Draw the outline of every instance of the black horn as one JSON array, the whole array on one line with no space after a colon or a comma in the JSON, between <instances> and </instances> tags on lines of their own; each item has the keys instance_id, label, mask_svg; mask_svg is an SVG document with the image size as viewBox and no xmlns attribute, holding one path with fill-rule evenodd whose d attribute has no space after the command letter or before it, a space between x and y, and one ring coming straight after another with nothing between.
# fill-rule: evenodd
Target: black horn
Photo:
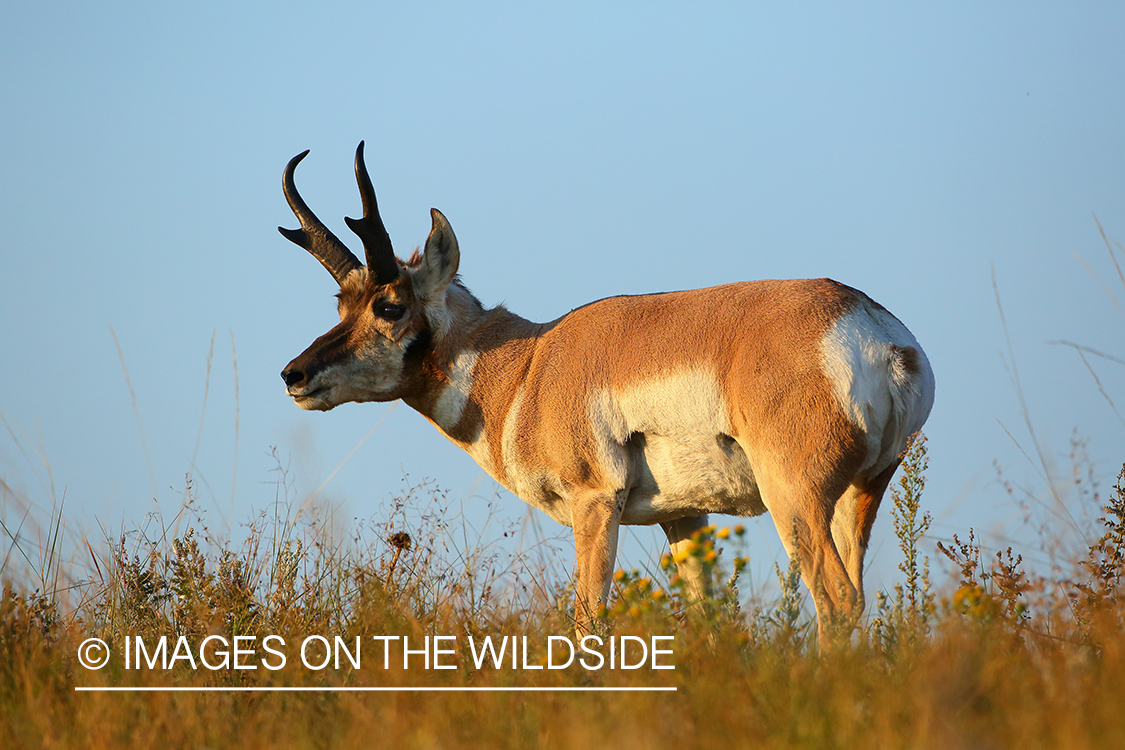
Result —
<instances>
[{"instance_id":1,"label":"black horn","mask_svg":"<svg viewBox=\"0 0 1125 750\"><path fill-rule=\"evenodd\" d=\"M349 249L323 224L309 208L296 189L294 175L296 166L310 152L307 150L290 160L285 170L283 178L283 192L288 203L303 228L294 230L278 227L280 233L289 240L309 251L330 273L338 284L342 285L344 280L352 270L362 267L361 263Z\"/></svg>"},{"instance_id":2,"label":"black horn","mask_svg":"<svg viewBox=\"0 0 1125 750\"><path fill-rule=\"evenodd\" d=\"M364 143L362 140L357 147L355 162L355 174L362 200L363 212L363 219L344 218L349 227L363 242L370 280L374 284L385 284L393 282L399 276L399 268L389 235L380 217L375 193L363 159Z\"/></svg>"}]
</instances>

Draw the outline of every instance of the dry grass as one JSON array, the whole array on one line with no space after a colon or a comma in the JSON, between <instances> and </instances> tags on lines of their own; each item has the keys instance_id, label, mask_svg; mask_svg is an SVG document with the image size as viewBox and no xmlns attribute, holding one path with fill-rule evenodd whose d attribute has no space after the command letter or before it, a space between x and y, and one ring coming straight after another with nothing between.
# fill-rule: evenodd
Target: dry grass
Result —
<instances>
[{"instance_id":1,"label":"dry grass","mask_svg":"<svg viewBox=\"0 0 1125 750\"><path fill-rule=\"evenodd\" d=\"M892 499L896 533L904 553L902 583L877 599L872 618L830 653L817 654L794 569L778 572L782 595L774 602L746 601L737 594L741 530L719 529L699 537L694 553L722 582L715 602L685 608L670 558L655 571L619 571L608 617L614 636L675 635L671 670L476 668L468 637L527 636L535 666L550 636L570 634L568 581L551 572L566 549L548 539L516 553L488 540L472 547L442 495L422 486L404 493L383 520L358 526L345 541L334 540L314 518L294 523L289 510L254 519L246 543L235 549L215 541L190 508L167 525L157 518L99 545L87 544L89 571L84 580L63 580L57 542L61 511L37 548L7 527L8 563L0 607L0 747L345 747L390 744L401 747L744 746L781 747L1125 747L1120 695L1125 694L1125 468L1104 508L1096 540L1068 569L1049 579L1027 573L1017 552L985 555L972 532L939 549L954 563L955 579L934 588L922 551L929 519L919 511L926 464L924 440L914 443ZM194 669L182 658L170 669L125 669L121 648L125 636L142 636L151 647L162 635L197 648L206 637L269 636L285 638L286 667L277 670ZM677 692L373 692L239 693L75 692L75 686L503 687L677 687ZM455 636L443 658L454 670L425 670L418 655L405 670L394 646L389 670L374 636L410 636ZM363 640L362 666L310 670L300 663L298 643L313 634ZM91 672L77 662L79 643L99 636L116 650L106 669Z\"/></svg>"}]
</instances>

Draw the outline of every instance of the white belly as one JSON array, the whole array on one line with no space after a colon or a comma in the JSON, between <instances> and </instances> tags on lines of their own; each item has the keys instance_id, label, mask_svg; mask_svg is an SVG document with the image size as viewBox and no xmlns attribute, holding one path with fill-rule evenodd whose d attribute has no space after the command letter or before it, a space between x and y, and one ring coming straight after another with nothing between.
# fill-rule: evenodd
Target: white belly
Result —
<instances>
[{"instance_id":1,"label":"white belly","mask_svg":"<svg viewBox=\"0 0 1125 750\"><path fill-rule=\"evenodd\" d=\"M747 457L737 442L727 435L694 435L686 439L677 439L655 434L637 433L629 441L631 478L630 491L621 522L628 524L651 524L687 516L711 513L751 516L766 513Z\"/></svg>"},{"instance_id":2,"label":"white belly","mask_svg":"<svg viewBox=\"0 0 1125 750\"><path fill-rule=\"evenodd\" d=\"M727 410L716 378L709 370L687 369L681 372L614 392L606 390L595 393L588 407L595 438L583 450L594 456L609 485L629 491L620 522L627 524L652 524L710 512L752 517L766 512L747 456L730 434ZM523 396L522 387L506 416L503 430L504 484L527 503L542 510L559 522L568 525L573 521L563 482L550 471L551 461L544 461L541 466L523 466L516 458L515 438ZM488 456L470 450L483 467L493 472ZM569 451L579 448L560 441L558 450Z\"/></svg>"}]
</instances>

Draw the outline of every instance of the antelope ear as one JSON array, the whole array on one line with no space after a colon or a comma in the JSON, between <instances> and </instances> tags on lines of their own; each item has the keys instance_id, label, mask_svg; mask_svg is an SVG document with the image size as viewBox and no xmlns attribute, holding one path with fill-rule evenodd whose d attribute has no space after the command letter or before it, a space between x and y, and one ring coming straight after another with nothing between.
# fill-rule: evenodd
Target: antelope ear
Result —
<instances>
[{"instance_id":1,"label":"antelope ear","mask_svg":"<svg viewBox=\"0 0 1125 750\"><path fill-rule=\"evenodd\" d=\"M414 275L414 289L416 294L427 301L434 301L441 296L458 271L459 261L459 249L458 242L449 223L442 213L435 208L431 208L431 215L433 224L425 246L420 266Z\"/></svg>"}]
</instances>

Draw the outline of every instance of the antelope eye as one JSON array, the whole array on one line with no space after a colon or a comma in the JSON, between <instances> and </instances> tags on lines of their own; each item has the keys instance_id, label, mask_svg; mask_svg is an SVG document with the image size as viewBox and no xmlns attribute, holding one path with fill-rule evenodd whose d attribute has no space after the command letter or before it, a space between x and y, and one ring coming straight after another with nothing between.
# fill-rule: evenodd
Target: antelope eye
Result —
<instances>
[{"instance_id":1,"label":"antelope eye","mask_svg":"<svg viewBox=\"0 0 1125 750\"><path fill-rule=\"evenodd\" d=\"M375 314L387 320L396 321L402 318L406 311L404 306L391 303L375 303L374 308Z\"/></svg>"}]
</instances>

